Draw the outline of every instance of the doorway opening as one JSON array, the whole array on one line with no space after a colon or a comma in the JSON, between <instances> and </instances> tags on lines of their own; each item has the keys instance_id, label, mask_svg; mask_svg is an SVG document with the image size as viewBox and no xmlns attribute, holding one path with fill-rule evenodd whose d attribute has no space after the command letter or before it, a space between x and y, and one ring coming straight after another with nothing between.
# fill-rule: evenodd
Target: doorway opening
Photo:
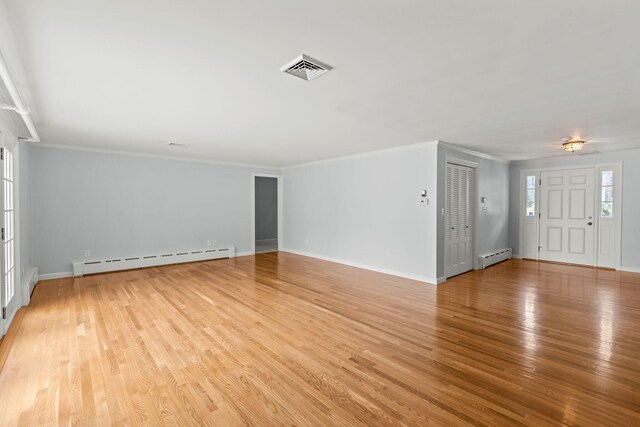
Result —
<instances>
[{"instance_id":1,"label":"doorway opening","mask_svg":"<svg viewBox=\"0 0 640 427\"><path fill-rule=\"evenodd\" d=\"M253 253L277 252L282 246L282 202L281 176L275 175L266 175L254 174L253 181Z\"/></svg>"}]
</instances>

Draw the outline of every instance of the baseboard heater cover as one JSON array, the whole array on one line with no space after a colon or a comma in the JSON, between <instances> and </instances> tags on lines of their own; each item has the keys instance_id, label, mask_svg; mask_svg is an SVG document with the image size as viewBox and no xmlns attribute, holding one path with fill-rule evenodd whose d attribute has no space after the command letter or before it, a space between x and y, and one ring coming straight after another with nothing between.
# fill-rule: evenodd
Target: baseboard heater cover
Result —
<instances>
[{"instance_id":1,"label":"baseboard heater cover","mask_svg":"<svg viewBox=\"0 0 640 427\"><path fill-rule=\"evenodd\" d=\"M124 257L100 260L82 261L73 261L73 277L79 277L89 274L126 270L182 263L228 258L235 258L236 254L236 248L232 246L228 247L204 250L189 251L132 257Z\"/></svg>"},{"instance_id":2,"label":"baseboard heater cover","mask_svg":"<svg viewBox=\"0 0 640 427\"><path fill-rule=\"evenodd\" d=\"M512 258L512 248L506 248L498 251L482 255L479 256L479 266L481 270L487 267L495 264Z\"/></svg>"},{"instance_id":3,"label":"baseboard heater cover","mask_svg":"<svg viewBox=\"0 0 640 427\"><path fill-rule=\"evenodd\" d=\"M38 270L36 267L32 267L27 269L26 270L22 280L26 287L28 296L30 297L39 279L38 274Z\"/></svg>"}]
</instances>

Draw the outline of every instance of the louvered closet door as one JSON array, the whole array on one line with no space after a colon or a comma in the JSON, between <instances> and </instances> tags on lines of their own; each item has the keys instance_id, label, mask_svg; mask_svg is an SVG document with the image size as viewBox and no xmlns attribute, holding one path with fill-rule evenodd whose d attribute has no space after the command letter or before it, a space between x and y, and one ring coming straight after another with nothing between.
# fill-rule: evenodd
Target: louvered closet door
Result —
<instances>
[{"instance_id":1,"label":"louvered closet door","mask_svg":"<svg viewBox=\"0 0 640 427\"><path fill-rule=\"evenodd\" d=\"M472 168L447 163L446 170L445 211L445 276L449 277L469 271L473 268L473 202L474 172Z\"/></svg>"}]
</instances>

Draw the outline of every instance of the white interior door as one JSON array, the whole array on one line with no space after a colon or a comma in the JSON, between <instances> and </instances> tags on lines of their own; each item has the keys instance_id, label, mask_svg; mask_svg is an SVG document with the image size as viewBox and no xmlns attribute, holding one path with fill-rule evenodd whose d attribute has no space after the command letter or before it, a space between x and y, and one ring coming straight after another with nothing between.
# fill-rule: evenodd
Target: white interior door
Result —
<instances>
[{"instance_id":1,"label":"white interior door","mask_svg":"<svg viewBox=\"0 0 640 427\"><path fill-rule=\"evenodd\" d=\"M474 172L473 168L447 163L446 170L445 215L445 277L448 278L469 271L473 269L473 204Z\"/></svg>"},{"instance_id":2,"label":"white interior door","mask_svg":"<svg viewBox=\"0 0 640 427\"><path fill-rule=\"evenodd\" d=\"M559 262L589 265L594 265L595 207L596 168L579 169L541 172L540 203L540 259Z\"/></svg>"}]
</instances>

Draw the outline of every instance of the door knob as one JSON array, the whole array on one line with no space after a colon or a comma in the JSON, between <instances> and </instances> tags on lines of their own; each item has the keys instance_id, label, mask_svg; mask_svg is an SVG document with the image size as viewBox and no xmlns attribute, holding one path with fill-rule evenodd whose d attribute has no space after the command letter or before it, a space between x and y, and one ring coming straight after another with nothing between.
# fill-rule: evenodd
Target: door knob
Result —
<instances>
[{"instance_id":1,"label":"door knob","mask_svg":"<svg viewBox=\"0 0 640 427\"><path fill-rule=\"evenodd\" d=\"M451 227L452 230L455 230L455 227Z\"/></svg>"},{"instance_id":2,"label":"door knob","mask_svg":"<svg viewBox=\"0 0 640 427\"><path fill-rule=\"evenodd\" d=\"M588 225L591 226L594 224L592 222L588 222Z\"/></svg>"}]
</instances>

